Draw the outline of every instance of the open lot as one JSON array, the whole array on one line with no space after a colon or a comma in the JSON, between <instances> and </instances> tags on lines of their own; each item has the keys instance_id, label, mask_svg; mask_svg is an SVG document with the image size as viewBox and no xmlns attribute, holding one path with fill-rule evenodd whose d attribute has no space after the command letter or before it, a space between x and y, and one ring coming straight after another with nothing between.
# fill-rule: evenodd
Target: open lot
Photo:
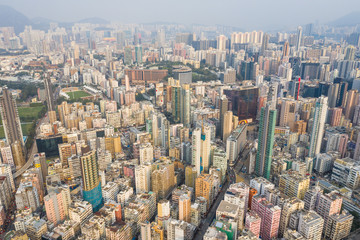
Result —
<instances>
[{"instance_id":1,"label":"open lot","mask_svg":"<svg viewBox=\"0 0 360 240\"><path fill-rule=\"evenodd\" d=\"M70 98L72 100L81 99L79 98L90 96L90 94L84 91L80 90L78 91L66 92L66 93Z\"/></svg>"}]
</instances>

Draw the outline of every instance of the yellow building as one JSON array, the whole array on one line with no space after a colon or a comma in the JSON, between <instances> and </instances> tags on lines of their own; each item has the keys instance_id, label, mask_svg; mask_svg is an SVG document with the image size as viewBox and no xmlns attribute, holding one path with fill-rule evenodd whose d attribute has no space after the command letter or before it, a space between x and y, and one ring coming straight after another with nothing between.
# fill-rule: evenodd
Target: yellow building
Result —
<instances>
[{"instance_id":1,"label":"yellow building","mask_svg":"<svg viewBox=\"0 0 360 240\"><path fill-rule=\"evenodd\" d=\"M289 197L296 197L302 200L303 200L306 192L309 188L310 183L310 179L309 177L305 177L299 174L298 172L290 170L286 173L280 176L279 186L279 190L283 193Z\"/></svg>"},{"instance_id":2,"label":"yellow building","mask_svg":"<svg viewBox=\"0 0 360 240\"><path fill-rule=\"evenodd\" d=\"M334 214L329 217L325 227L325 230L324 235L330 239L335 240L340 240L345 238L350 234L351 228L353 222L354 216L349 213L349 212L345 210L340 214Z\"/></svg>"},{"instance_id":3,"label":"yellow building","mask_svg":"<svg viewBox=\"0 0 360 240\"><path fill-rule=\"evenodd\" d=\"M195 187L195 182L197 175L196 167L192 165L185 167L185 185L186 185L193 188Z\"/></svg>"},{"instance_id":4,"label":"yellow building","mask_svg":"<svg viewBox=\"0 0 360 240\"><path fill-rule=\"evenodd\" d=\"M56 111L48 111L48 116L50 124L53 124L57 119L56 115Z\"/></svg>"},{"instance_id":5,"label":"yellow building","mask_svg":"<svg viewBox=\"0 0 360 240\"><path fill-rule=\"evenodd\" d=\"M25 159L23 145L22 147L21 142L17 141L15 141L15 142L11 144L11 149L13 156L14 163L17 169L21 168L26 162Z\"/></svg>"},{"instance_id":6,"label":"yellow building","mask_svg":"<svg viewBox=\"0 0 360 240\"><path fill-rule=\"evenodd\" d=\"M153 222L151 225L151 238L155 240L164 240L164 227L161 226Z\"/></svg>"},{"instance_id":7,"label":"yellow building","mask_svg":"<svg viewBox=\"0 0 360 240\"><path fill-rule=\"evenodd\" d=\"M185 195L180 196L179 201L179 220L182 220L186 222L191 223L191 199L188 195L184 194Z\"/></svg>"},{"instance_id":8,"label":"yellow building","mask_svg":"<svg viewBox=\"0 0 360 240\"><path fill-rule=\"evenodd\" d=\"M201 174L196 178L195 185L195 197L203 197L206 199L207 203L207 208L208 210L210 206L214 199L215 195L213 185L214 187L214 176L209 174Z\"/></svg>"},{"instance_id":9,"label":"yellow building","mask_svg":"<svg viewBox=\"0 0 360 240\"><path fill-rule=\"evenodd\" d=\"M152 168L151 181L152 191L155 192L158 199L163 199L167 197L171 192L174 186L175 182L175 178L174 165L170 160L165 159L163 160L159 160L152 164Z\"/></svg>"},{"instance_id":10,"label":"yellow building","mask_svg":"<svg viewBox=\"0 0 360 240\"><path fill-rule=\"evenodd\" d=\"M105 137L105 146L106 150L110 151L114 159L115 155L122 152L121 141L120 135L118 134L114 134L113 136Z\"/></svg>"},{"instance_id":11,"label":"yellow building","mask_svg":"<svg viewBox=\"0 0 360 240\"><path fill-rule=\"evenodd\" d=\"M74 144L68 143L58 144L59 154L60 160L63 165L63 166L68 165L68 158L76 154L76 145Z\"/></svg>"}]
</instances>

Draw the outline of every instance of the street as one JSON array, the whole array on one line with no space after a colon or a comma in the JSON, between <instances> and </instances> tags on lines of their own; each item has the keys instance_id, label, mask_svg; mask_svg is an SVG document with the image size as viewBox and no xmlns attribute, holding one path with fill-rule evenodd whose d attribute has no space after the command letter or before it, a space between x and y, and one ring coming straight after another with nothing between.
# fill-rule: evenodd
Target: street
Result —
<instances>
[{"instance_id":1,"label":"street","mask_svg":"<svg viewBox=\"0 0 360 240\"><path fill-rule=\"evenodd\" d=\"M225 183L221 189L216 199L212 205L205 220L204 219L201 226L200 224L200 228L196 233L194 237L194 240L202 240L205 233L207 229L210 225L214 219L216 214L216 211L220 203L224 198L224 196L230 184L231 183L227 180L226 179Z\"/></svg>"},{"instance_id":2,"label":"street","mask_svg":"<svg viewBox=\"0 0 360 240\"><path fill-rule=\"evenodd\" d=\"M199 228L194 237L195 240L202 240L205 233L207 229L213 221L215 217L216 213L216 211L220 203L224 198L224 196L230 184L232 184L236 183L236 178L238 170L236 169L241 169L243 166L248 155L250 151L251 150L247 148L247 144L246 146L236 159L233 167L229 166L228 165L227 174L228 178L227 178L216 199L212 205L209 210L206 218L202 223Z\"/></svg>"}]
</instances>

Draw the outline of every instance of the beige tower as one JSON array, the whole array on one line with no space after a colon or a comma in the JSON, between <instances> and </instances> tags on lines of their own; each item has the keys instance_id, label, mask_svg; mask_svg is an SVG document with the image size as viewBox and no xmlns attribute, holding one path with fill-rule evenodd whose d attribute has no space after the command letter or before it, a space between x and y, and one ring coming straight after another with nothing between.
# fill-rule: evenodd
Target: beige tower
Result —
<instances>
[{"instance_id":1,"label":"beige tower","mask_svg":"<svg viewBox=\"0 0 360 240\"><path fill-rule=\"evenodd\" d=\"M189 196L187 195L181 195L179 199L179 220L182 220L189 223L191 222L191 200Z\"/></svg>"},{"instance_id":2,"label":"beige tower","mask_svg":"<svg viewBox=\"0 0 360 240\"><path fill-rule=\"evenodd\" d=\"M233 119L233 115L232 111L227 111L226 113L225 111L224 117L223 132L222 130L223 134L222 138L224 142L225 142L231 133L233 128L232 125Z\"/></svg>"}]
</instances>

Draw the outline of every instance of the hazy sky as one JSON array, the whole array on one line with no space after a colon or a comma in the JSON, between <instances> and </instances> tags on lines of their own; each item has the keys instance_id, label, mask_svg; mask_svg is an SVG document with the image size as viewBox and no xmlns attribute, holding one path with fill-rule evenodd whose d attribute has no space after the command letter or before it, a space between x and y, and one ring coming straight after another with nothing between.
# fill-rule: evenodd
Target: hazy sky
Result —
<instances>
[{"instance_id":1,"label":"hazy sky","mask_svg":"<svg viewBox=\"0 0 360 240\"><path fill-rule=\"evenodd\" d=\"M236 26L249 30L258 29L269 29L281 27L286 27L318 21L324 23L334 20L353 11L360 11L360 0L243 0L134 0L130 1L118 0L0 0L0 4L9 5L31 18L36 17L42 17L59 21L74 21L90 17L100 17L111 21L115 21L127 23L140 23L164 21L189 24L193 23L208 24L216 24Z\"/></svg>"}]
</instances>

